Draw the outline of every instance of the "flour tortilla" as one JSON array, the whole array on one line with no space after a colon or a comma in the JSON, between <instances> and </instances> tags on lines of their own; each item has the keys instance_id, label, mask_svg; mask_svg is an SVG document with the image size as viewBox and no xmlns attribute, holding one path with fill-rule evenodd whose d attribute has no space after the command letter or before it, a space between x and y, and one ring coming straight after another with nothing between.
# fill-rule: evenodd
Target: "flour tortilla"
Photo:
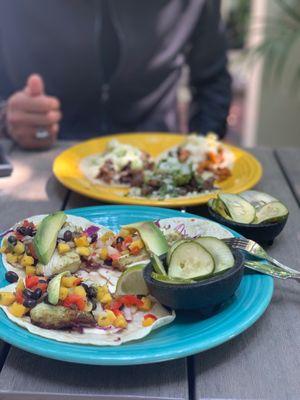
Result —
<instances>
[{"instance_id":1,"label":"flour tortilla","mask_svg":"<svg viewBox=\"0 0 300 400\"><path fill-rule=\"evenodd\" d=\"M170 312L158 303L156 303L153 307L150 312L158 318L151 327L143 327L142 324L143 316L148 313L139 311L134 316L133 322L129 323L127 328L123 330L116 329L106 330L98 328L84 328L83 333L57 330L49 330L38 327L32 324L29 317L17 318L10 314L6 306L1 306L1 307L9 319L18 325L26 329L33 334L61 342L100 346L117 346L127 342L141 339L149 335L152 331L170 323L175 319L175 312ZM4 288L0 288L0 292L12 292L15 290L16 284L12 284Z\"/></svg>"},{"instance_id":2,"label":"flour tortilla","mask_svg":"<svg viewBox=\"0 0 300 400\"><path fill-rule=\"evenodd\" d=\"M81 229L85 229L91 226L97 226L99 229L98 233L100 236L109 231L110 230L101 225L95 224L85 218L66 214L67 218L66 222L69 222L74 225L83 228ZM21 277L25 277L25 271L22 266L16 267L7 262L6 259L5 254L2 254L2 262L6 270L15 272ZM43 215L38 215L27 218L25 218L21 221L15 224L11 229L13 229L20 224L23 220L27 220L36 224L42 221L48 214L41 214ZM10 235L9 233L3 237L2 241Z\"/></svg>"}]
</instances>

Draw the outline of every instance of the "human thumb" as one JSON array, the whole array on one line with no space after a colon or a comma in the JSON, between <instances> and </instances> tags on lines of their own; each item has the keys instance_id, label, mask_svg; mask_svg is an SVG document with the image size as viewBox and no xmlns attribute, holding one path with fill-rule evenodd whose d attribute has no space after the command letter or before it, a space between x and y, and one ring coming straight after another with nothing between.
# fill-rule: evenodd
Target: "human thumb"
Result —
<instances>
[{"instance_id":1,"label":"human thumb","mask_svg":"<svg viewBox=\"0 0 300 400\"><path fill-rule=\"evenodd\" d=\"M31 96L35 96L42 95L44 92L44 84L43 80L41 76L37 74L33 74L29 76L25 89L26 93Z\"/></svg>"}]
</instances>

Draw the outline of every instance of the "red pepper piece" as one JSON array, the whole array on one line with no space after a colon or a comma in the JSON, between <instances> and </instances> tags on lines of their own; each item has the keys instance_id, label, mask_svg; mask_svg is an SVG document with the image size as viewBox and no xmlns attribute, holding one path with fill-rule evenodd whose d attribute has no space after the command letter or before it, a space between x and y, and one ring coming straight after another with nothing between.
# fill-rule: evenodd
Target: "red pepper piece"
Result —
<instances>
[{"instance_id":1,"label":"red pepper piece","mask_svg":"<svg viewBox=\"0 0 300 400\"><path fill-rule=\"evenodd\" d=\"M24 299L23 295L23 291L19 289L16 292L16 300L19 304L23 304Z\"/></svg>"},{"instance_id":2,"label":"red pepper piece","mask_svg":"<svg viewBox=\"0 0 300 400\"><path fill-rule=\"evenodd\" d=\"M137 296L133 295L124 295L119 299L124 305L128 307L132 306L136 306L139 307L143 306L143 302Z\"/></svg>"},{"instance_id":3,"label":"red pepper piece","mask_svg":"<svg viewBox=\"0 0 300 400\"><path fill-rule=\"evenodd\" d=\"M144 315L144 319L150 318L154 320L157 320L157 317L154 315L150 313Z\"/></svg>"},{"instance_id":4,"label":"red pepper piece","mask_svg":"<svg viewBox=\"0 0 300 400\"><path fill-rule=\"evenodd\" d=\"M39 282L39 277L37 276L26 276L25 280L25 284L27 288L31 289L32 288L35 286L37 286Z\"/></svg>"},{"instance_id":5,"label":"red pepper piece","mask_svg":"<svg viewBox=\"0 0 300 400\"><path fill-rule=\"evenodd\" d=\"M84 298L82 296L75 294L69 294L63 302L63 306L67 307L68 308L73 307L71 306L75 305L79 311L83 311L85 307L86 303Z\"/></svg>"}]
</instances>

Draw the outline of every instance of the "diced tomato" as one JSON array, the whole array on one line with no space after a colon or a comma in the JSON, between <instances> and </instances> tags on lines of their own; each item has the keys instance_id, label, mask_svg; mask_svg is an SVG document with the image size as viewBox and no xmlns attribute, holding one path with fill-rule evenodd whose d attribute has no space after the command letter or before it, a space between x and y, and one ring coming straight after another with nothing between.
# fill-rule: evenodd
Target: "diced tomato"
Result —
<instances>
[{"instance_id":1,"label":"diced tomato","mask_svg":"<svg viewBox=\"0 0 300 400\"><path fill-rule=\"evenodd\" d=\"M27 276L26 275L25 282L26 287L30 289L37 285L38 285L39 281L39 277L37 276Z\"/></svg>"},{"instance_id":2,"label":"diced tomato","mask_svg":"<svg viewBox=\"0 0 300 400\"><path fill-rule=\"evenodd\" d=\"M27 247L30 254L28 255L30 255L36 259L38 258L36 254L35 248L33 244L33 242L31 242L27 244Z\"/></svg>"},{"instance_id":3,"label":"diced tomato","mask_svg":"<svg viewBox=\"0 0 300 400\"><path fill-rule=\"evenodd\" d=\"M69 308L75 305L79 311L83 311L85 307L86 303L85 299L81 296L76 294L69 294L63 302L63 304L64 306Z\"/></svg>"},{"instance_id":4,"label":"diced tomato","mask_svg":"<svg viewBox=\"0 0 300 400\"><path fill-rule=\"evenodd\" d=\"M81 284L82 280L81 278L78 278L74 281L73 286L77 286Z\"/></svg>"},{"instance_id":5,"label":"diced tomato","mask_svg":"<svg viewBox=\"0 0 300 400\"><path fill-rule=\"evenodd\" d=\"M141 249L137 247L133 246L135 247L131 247L130 249L130 253L133 255L137 255L139 254Z\"/></svg>"},{"instance_id":6,"label":"diced tomato","mask_svg":"<svg viewBox=\"0 0 300 400\"><path fill-rule=\"evenodd\" d=\"M124 244L129 245L131 243L132 243L133 240L131 236L127 236L124 241Z\"/></svg>"},{"instance_id":7,"label":"diced tomato","mask_svg":"<svg viewBox=\"0 0 300 400\"><path fill-rule=\"evenodd\" d=\"M17 290L16 293L16 301L21 304L23 303L24 299L22 290Z\"/></svg>"},{"instance_id":8,"label":"diced tomato","mask_svg":"<svg viewBox=\"0 0 300 400\"><path fill-rule=\"evenodd\" d=\"M119 260L121 255L119 254L111 254L109 257L110 259L114 261L118 261Z\"/></svg>"},{"instance_id":9,"label":"diced tomato","mask_svg":"<svg viewBox=\"0 0 300 400\"><path fill-rule=\"evenodd\" d=\"M144 319L150 318L154 320L157 320L157 317L154 315L150 313L144 315Z\"/></svg>"},{"instance_id":10,"label":"diced tomato","mask_svg":"<svg viewBox=\"0 0 300 400\"><path fill-rule=\"evenodd\" d=\"M35 289L38 288L40 288L41 289L43 293L45 293L47 289L47 285L48 286L46 282L44 283L45 282L40 282L36 285Z\"/></svg>"},{"instance_id":11,"label":"diced tomato","mask_svg":"<svg viewBox=\"0 0 300 400\"><path fill-rule=\"evenodd\" d=\"M119 311L120 307L121 308L123 304L121 301L115 300L109 305L110 306L108 307L111 311L116 312L114 311Z\"/></svg>"},{"instance_id":12,"label":"diced tomato","mask_svg":"<svg viewBox=\"0 0 300 400\"><path fill-rule=\"evenodd\" d=\"M143 306L143 302L137 296L133 295L124 295L119 299L122 303L123 304L128 307L132 306L136 306L139 307Z\"/></svg>"},{"instance_id":13,"label":"diced tomato","mask_svg":"<svg viewBox=\"0 0 300 400\"><path fill-rule=\"evenodd\" d=\"M115 309L110 311L113 311L116 317L120 315L123 315L122 311L118 310L119 309Z\"/></svg>"}]
</instances>

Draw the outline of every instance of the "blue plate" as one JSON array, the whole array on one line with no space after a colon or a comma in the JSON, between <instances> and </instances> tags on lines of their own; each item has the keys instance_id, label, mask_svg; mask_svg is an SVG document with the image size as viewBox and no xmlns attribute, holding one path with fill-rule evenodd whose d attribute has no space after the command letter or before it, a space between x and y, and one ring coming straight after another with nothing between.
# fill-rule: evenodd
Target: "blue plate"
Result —
<instances>
[{"instance_id":1,"label":"blue plate","mask_svg":"<svg viewBox=\"0 0 300 400\"><path fill-rule=\"evenodd\" d=\"M226 342L239 334L249 327L263 314L271 299L273 291L273 279L267 276L256 274L245 275L235 295L228 303L223 305L219 313L205 320L199 319L195 313L188 313L178 312L177 317L173 323L154 332L143 340L115 347L102 347L74 344L68 344L36 336L16 325L7 318L3 311L0 312L0 337L5 341L24 350L43 356L60 360L85 364L104 365L127 365L153 363L180 358L204 351ZM150 220L173 217L185 217L202 218L191 214L161 208L130 206L100 206L68 210L67 213L84 217L96 223L102 224L114 230L118 230L121 225L143 220ZM6 284L4 277L5 270L3 264L0 264L0 288ZM231 231L236 236L240 236L236 233Z\"/></svg>"}]
</instances>

